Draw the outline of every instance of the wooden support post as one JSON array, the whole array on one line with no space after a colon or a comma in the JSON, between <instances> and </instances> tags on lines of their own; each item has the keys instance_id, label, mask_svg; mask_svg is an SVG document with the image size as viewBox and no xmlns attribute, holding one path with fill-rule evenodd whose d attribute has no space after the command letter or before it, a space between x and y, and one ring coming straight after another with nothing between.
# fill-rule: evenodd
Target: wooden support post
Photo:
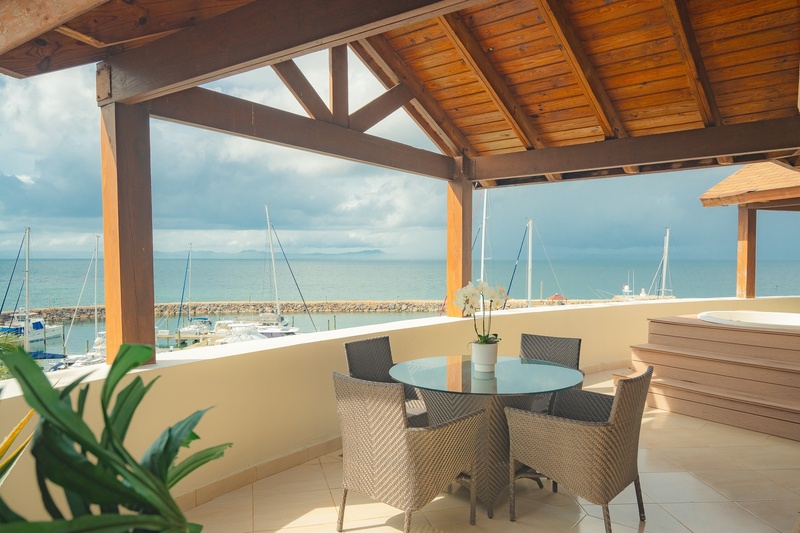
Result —
<instances>
[{"instance_id":1,"label":"wooden support post","mask_svg":"<svg viewBox=\"0 0 800 533\"><path fill-rule=\"evenodd\" d=\"M330 49L330 105L334 123L340 126L349 127L349 108L348 101L349 97L348 78L347 45L340 45Z\"/></svg>"},{"instance_id":2,"label":"wooden support post","mask_svg":"<svg viewBox=\"0 0 800 533\"><path fill-rule=\"evenodd\" d=\"M736 296L740 298L755 298L756 274L756 221L757 211L740 205L738 209L738 238L737 261L737 279Z\"/></svg>"},{"instance_id":3,"label":"wooden support post","mask_svg":"<svg viewBox=\"0 0 800 533\"><path fill-rule=\"evenodd\" d=\"M462 311L453 304L455 291L467 284L471 280L472 257L471 249L472 231L472 186L468 180L459 178L448 183L447 204L447 295L446 315L452 317L463 317Z\"/></svg>"},{"instance_id":4,"label":"wooden support post","mask_svg":"<svg viewBox=\"0 0 800 533\"><path fill-rule=\"evenodd\" d=\"M153 249L149 115L146 104L129 105L109 104L101 108L101 158L104 243L104 264L107 344L107 362L111 364L122 343L155 344Z\"/></svg>"}]
</instances>

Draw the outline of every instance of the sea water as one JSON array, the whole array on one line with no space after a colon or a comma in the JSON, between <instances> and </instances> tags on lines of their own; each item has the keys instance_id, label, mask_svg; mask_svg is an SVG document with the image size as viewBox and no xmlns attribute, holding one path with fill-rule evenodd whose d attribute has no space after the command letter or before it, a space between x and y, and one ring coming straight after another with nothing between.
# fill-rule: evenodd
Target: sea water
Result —
<instances>
[{"instance_id":1,"label":"sea water","mask_svg":"<svg viewBox=\"0 0 800 533\"><path fill-rule=\"evenodd\" d=\"M338 260L297 259L275 263L279 301L361 301L444 300L446 295L446 265L444 260ZM186 259L156 259L154 263L155 301L159 303L274 301L276 297L268 261L253 259L192 259L190 270ZM537 300L558 293L569 299L606 299L622 294L623 285L628 285L634 293L657 291L661 280L657 263L642 261L569 261L533 262L531 270L530 297ZM94 267L89 260L40 259L30 261L30 308L92 306L96 298L100 306L104 302L102 260L98 266L98 278L95 285ZM671 261L666 285L677 298L735 296L736 266L733 261ZM321 331L435 315L437 313L338 313L340 314L286 315L302 332ZM800 295L800 262L762 261L757 264L757 296ZM511 298L526 299L529 294L526 261L494 260L485 265L485 277L490 284L508 286ZM13 260L0 260L0 289L3 293L2 310L6 311L25 307L24 264L18 264L12 280ZM64 325L69 335L68 353L81 353L94 339L94 321ZM158 318L160 328L166 330L170 319ZM209 317L215 320L234 317ZM476 264L473 272L481 272Z\"/></svg>"}]
</instances>

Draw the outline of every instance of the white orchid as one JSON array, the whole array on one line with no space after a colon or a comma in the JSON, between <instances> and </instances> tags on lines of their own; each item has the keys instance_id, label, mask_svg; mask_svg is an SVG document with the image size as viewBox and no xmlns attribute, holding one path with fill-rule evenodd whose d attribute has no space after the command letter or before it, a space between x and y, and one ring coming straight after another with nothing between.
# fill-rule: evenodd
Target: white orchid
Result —
<instances>
[{"instance_id":1,"label":"white orchid","mask_svg":"<svg viewBox=\"0 0 800 533\"><path fill-rule=\"evenodd\" d=\"M489 344L498 342L500 339L497 333L490 333L491 327L491 312L493 307L499 308L508 298L505 288L501 286L491 287L485 282L481 281L475 286L471 281L464 287L456 291L454 298L454 304L461 309L466 316L472 316L475 330L479 344ZM483 309L480 331L478 327L477 313Z\"/></svg>"}]
</instances>

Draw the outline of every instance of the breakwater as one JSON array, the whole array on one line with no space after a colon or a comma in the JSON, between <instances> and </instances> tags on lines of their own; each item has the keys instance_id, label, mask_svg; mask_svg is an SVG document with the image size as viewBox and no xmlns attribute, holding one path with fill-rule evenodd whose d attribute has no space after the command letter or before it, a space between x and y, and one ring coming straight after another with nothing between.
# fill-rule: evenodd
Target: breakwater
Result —
<instances>
[{"instance_id":1,"label":"breakwater","mask_svg":"<svg viewBox=\"0 0 800 533\"><path fill-rule=\"evenodd\" d=\"M307 309L311 314L369 313L424 313L439 314L443 306L443 301L425 300L399 300L395 301L329 301L295 302L281 302L281 311L283 315L296 314L305 314ZM274 302L193 302L190 306L184 304L182 313L190 312L192 316L233 317L240 315L256 315L261 312L274 311ZM94 321L94 305L75 308L43 308L30 310L52 324L71 322L74 315L77 322ZM177 317L181 307L179 303L155 304L155 317ZM556 302L545 300L535 300L533 306L587 303L596 303L602 300L574 300ZM527 300L512 300L507 301L506 309L522 308L527 306ZM97 306L98 320L105 321L105 306ZM2 312L2 322L10 320L12 312Z\"/></svg>"}]
</instances>

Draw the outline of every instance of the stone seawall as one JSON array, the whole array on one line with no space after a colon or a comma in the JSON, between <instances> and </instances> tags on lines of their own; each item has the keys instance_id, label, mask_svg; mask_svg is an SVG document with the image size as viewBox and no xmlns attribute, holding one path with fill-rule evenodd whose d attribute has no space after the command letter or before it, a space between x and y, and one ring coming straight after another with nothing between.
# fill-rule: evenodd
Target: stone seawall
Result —
<instances>
[{"instance_id":1,"label":"stone seawall","mask_svg":"<svg viewBox=\"0 0 800 533\"><path fill-rule=\"evenodd\" d=\"M306 305L310 313L422 313L439 314L444 302L429 300L398 300L396 301L329 301L307 302L304 306L303 302L281 302L281 310L284 315L305 313ZM272 302L192 302L191 307L191 316L232 317L240 315L254 315L274 307ZM77 308L49 308L33 309L32 311L43 317L49 324L67 323L71 321L74 313L76 321L94 321L94 306L86 306ZM180 304L176 303L155 304L155 317L172 317L178 315ZM527 300L509 300L506 309L527 307ZM543 301L535 300L533 306L564 304L561 302ZM105 320L105 306L98 306L98 320ZM569 300L569 304L597 302L599 300ZM10 318L11 312L2 312L3 323ZM184 305L184 313L188 307Z\"/></svg>"}]
</instances>

